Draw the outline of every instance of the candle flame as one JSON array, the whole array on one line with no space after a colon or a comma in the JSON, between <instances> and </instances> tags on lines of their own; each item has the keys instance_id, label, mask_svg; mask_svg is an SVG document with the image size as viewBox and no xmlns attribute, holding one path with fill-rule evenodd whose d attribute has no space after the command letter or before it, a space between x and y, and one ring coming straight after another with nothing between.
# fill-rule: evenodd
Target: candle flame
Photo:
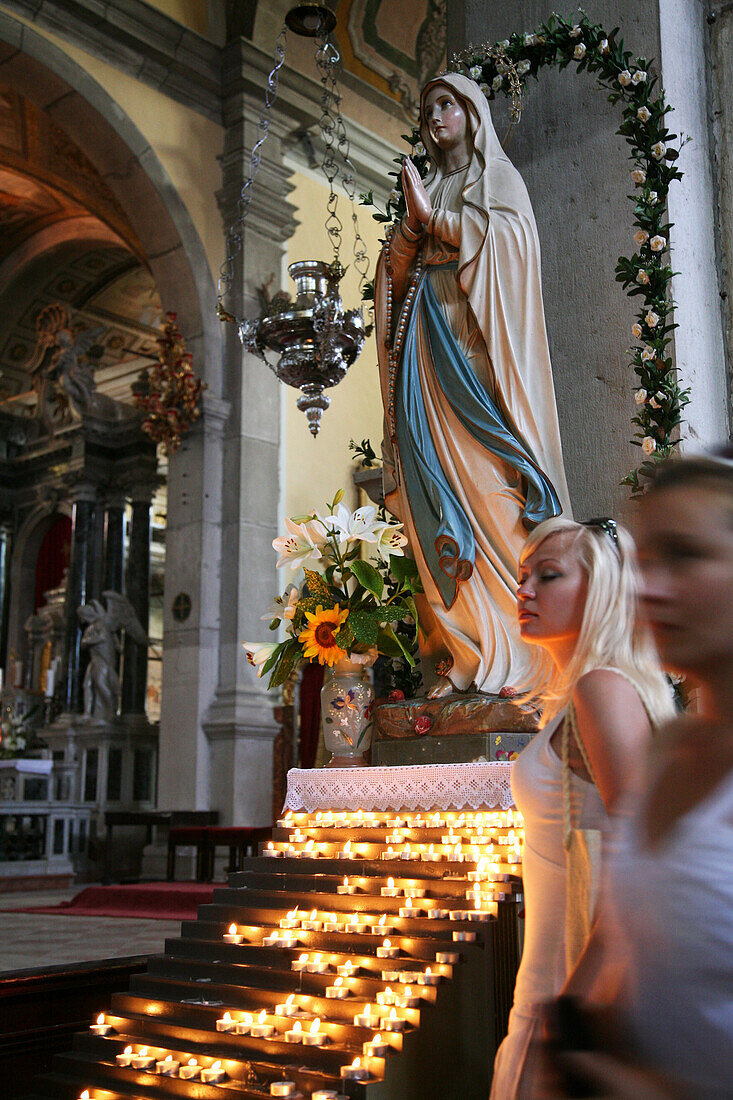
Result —
<instances>
[{"instance_id":1,"label":"candle flame","mask_svg":"<svg viewBox=\"0 0 733 1100\"><path fill-rule=\"evenodd\" d=\"M408 908L413 906L413 900L412 896L408 896L406 900L406 904Z\"/></svg>"},{"instance_id":2,"label":"candle flame","mask_svg":"<svg viewBox=\"0 0 733 1100\"><path fill-rule=\"evenodd\" d=\"M397 1017L397 1013L396 1008L393 1007L390 1012L389 1014L389 1018L392 1019L396 1019Z\"/></svg>"},{"instance_id":3,"label":"candle flame","mask_svg":"<svg viewBox=\"0 0 733 1100\"><path fill-rule=\"evenodd\" d=\"M98 1016L96 1021L97 1025L103 1025L105 1021L105 1018L104 1013L100 1013Z\"/></svg>"},{"instance_id":4,"label":"candle flame","mask_svg":"<svg viewBox=\"0 0 733 1100\"><path fill-rule=\"evenodd\" d=\"M316 954L314 957L314 962L319 965L320 965L321 961L321 954Z\"/></svg>"},{"instance_id":5,"label":"candle flame","mask_svg":"<svg viewBox=\"0 0 733 1100\"><path fill-rule=\"evenodd\" d=\"M348 878L346 877L344 877L343 882L343 886L347 887L349 885Z\"/></svg>"},{"instance_id":6,"label":"candle flame","mask_svg":"<svg viewBox=\"0 0 733 1100\"><path fill-rule=\"evenodd\" d=\"M460 853L461 849L461 843L459 840L458 844L457 842L454 849L455 853Z\"/></svg>"},{"instance_id":7,"label":"candle flame","mask_svg":"<svg viewBox=\"0 0 733 1100\"><path fill-rule=\"evenodd\" d=\"M378 923L384 925L386 922L386 914L382 914L380 918Z\"/></svg>"},{"instance_id":8,"label":"candle flame","mask_svg":"<svg viewBox=\"0 0 733 1100\"><path fill-rule=\"evenodd\" d=\"M388 948L392 947L391 946L391 942L387 937L383 942L383 947Z\"/></svg>"},{"instance_id":9,"label":"candle flame","mask_svg":"<svg viewBox=\"0 0 733 1100\"><path fill-rule=\"evenodd\" d=\"M320 1018L315 1018L310 1027L310 1034L317 1034L320 1028Z\"/></svg>"},{"instance_id":10,"label":"candle flame","mask_svg":"<svg viewBox=\"0 0 733 1100\"><path fill-rule=\"evenodd\" d=\"M198 1065L196 1058L190 1058L187 1064L190 1066L194 1066Z\"/></svg>"},{"instance_id":11,"label":"candle flame","mask_svg":"<svg viewBox=\"0 0 733 1100\"><path fill-rule=\"evenodd\" d=\"M426 969L425 974L426 976L430 976L432 973L431 968L429 965Z\"/></svg>"},{"instance_id":12,"label":"candle flame","mask_svg":"<svg viewBox=\"0 0 733 1100\"><path fill-rule=\"evenodd\" d=\"M303 963L307 962L308 958L308 954L301 954L299 957L298 962Z\"/></svg>"},{"instance_id":13,"label":"candle flame","mask_svg":"<svg viewBox=\"0 0 733 1100\"><path fill-rule=\"evenodd\" d=\"M89 1090L85 1089L80 1095L80 1096L79 1100L90 1100L90 1095Z\"/></svg>"},{"instance_id":14,"label":"candle flame","mask_svg":"<svg viewBox=\"0 0 733 1100\"><path fill-rule=\"evenodd\" d=\"M476 910L480 910L481 906L481 902L480 898L477 898L475 902L475 908Z\"/></svg>"},{"instance_id":15,"label":"candle flame","mask_svg":"<svg viewBox=\"0 0 733 1100\"><path fill-rule=\"evenodd\" d=\"M394 880L392 877L388 878L388 888L393 889L395 884Z\"/></svg>"},{"instance_id":16,"label":"candle flame","mask_svg":"<svg viewBox=\"0 0 733 1100\"><path fill-rule=\"evenodd\" d=\"M385 990L385 996L391 996L392 992L391 987L387 986Z\"/></svg>"},{"instance_id":17,"label":"candle flame","mask_svg":"<svg viewBox=\"0 0 733 1100\"><path fill-rule=\"evenodd\" d=\"M367 1003L365 1006L364 1011L364 1015L369 1017L372 1013L372 1007L371 1003Z\"/></svg>"},{"instance_id":18,"label":"candle flame","mask_svg":"<svg viewBox=\"0 0 733 1100\"><path fill-rule=\"evenodd\" d=\"M243 1015L243 1022L249 1025L253 1024L253 1017L251 1014L247 1013Z\"/></svg>"},{"instance_id":19,"label":"candle flame","mask_svg":"<svg viewBox=\"0 0 733 1100\"><path fill-rule=\"evenodd\" d=\"M172 1062L173 1060L173 1058L171 1054L168 1054L164 1060L166 1062Z\"/></svg>"},{"instance_id":20,"label":"candle flame","mask_svg":"<svg viewBox=\"0 0 733 1100\"><path fill-rule=\"evenodd\" d=\"M316 919L317 915L317 911L318 910L314 909L311 911L310 918L308 918L312 921Z\"/></svg>"},{"instance_id":21,"label":"candle flame","mask_svg":"<svg viewBox=\"0 0 733 1100\"><path fill-rule=\"evenodd\" d=\"M335 979L334 986L339 987L343 985L343 977L339 976L339 977Z\"/></svg>"},{"instance_id":22,"label":"candle flame","mask_svg":"<svg viewBox=\"0 0 733 1100\"><path fill-rule=\"evenodd\" d=\"M305 845L307 851L311 851L313 849L314 845L314 841L315 840L311 839L306 843L306 847Z\"/></svg>"},{"instance_id":23,"label":"candle flame","mask_svg":"<svg viewBox=\"0 0 733 1100\"><path fill-rule=\"evenodd\" d=\"M132 1054L133 1050L132 1046L130 1045L129 1045L124 1048L124 1052L123 1053L127 1055Z\"/></svg>"},{"instance_id":24,"label":"candle flame","mask_svg":"<svg viewBox=\"0 0 733 1100\"><path fill-rule=\"evenodd\" d=\"M286 1000L286 1005L291 1005L294 1001L295 997L295 993L291 993Z\"/></svg>"},{"instance_id":25,"label":"candle flame","mask_svg":"<svg viewBox=\"0 0 733 1100\"><path fill-rule=\"evenodd\" d=\"M265 1022L266 1018L266 1010L263 1009L260 1013L258 1017L258 1022L261 1024Z\"/></svg>"},{"instance_id":26,"label":"candle flame","mask_svg":"<svg viewBox=\"0 0 733 1100\"><path fill-rule=\"evenodd\" d=\"M382 1038L380 1033L376 1033L373 1038L372 1042L376 1045L380 1044Z\"/></svg>"},{"instance_id":27,"label":"candle flame","mask_svg":"<svg viewBox=\"0 0 733 1100\"><path fill-rule=\"evenodd\" d=\"M217 1071L221 1069L221 1060L217 1060L211 1064L210 1069L213 1070Z\"/></svg>"},{"instance_id":28,"label":"candle flame","mask_svg":"<svg viewBox=\"0 0 733 1100\"><path fill-rule=\"evenodd\" d=\"M148 1048L147 1047L143 1047L139 1049L138 1054L143 1057L147 1056L148 1052Z\"/></svg>"},{"instance_id":29,"label":"candle flame","mask_svg":"<svg viewBox=\"0 0 733 1100\"><path fill-rule=\"evenodd\" d=\"M301 1025L300 1021L295 1021L293 1028L294 1031L299 1033L302 1029L302 1025Z\"/></svg>"},{"instance_id":30,"label":"candle flame","mask_svg":"<svg viewBox=\"0 0 733 1100\"><path fill-rule=\"evenodd\" d=\"M225 1011L223 1018L223 1020L227 1023L231 1023L232 1018L230 1013L229 1011Z\"/></svg>"},{"instance_id":31,"label":"candle flame","mask_svg":"<svg viewBox=\"0 0 733 1100\"><path fill-rule=\"evenodd\" d=\"M229 927L228 932L229 934L234 935L237 933L237 928L236 924L232 923Z\"/></svg>"},{"instance_id":32,"label":"candle flame","mask_svg":"<svg viewBox=\"0 0 733 1100\"><path fill-rule=\"evenodd\" d=\"M410 986L408 984L405 989L405 996L409 998L410 997L412 997L412 990Z\"/></svg>"},{"instance_id":33,"label":"candle flame","mask_svg":"<svg viewBox=\"0 0 733 1100\"><path fill-rule=\"evenodd\" d=\"M346 852L350 852L351 850L351 842L350 840L345 843L343 851Z\"/></svg>"},{"instance_id":34,"label":"candle flame","mask_svg":"<svg viewBox=\"0 0 733 1100\"><path fill-rule=\"evenodd\" d=\"M360 1057L356 1057L351 1064L352 1068L360 1068L361 1064L361 1060Z\"/></svg>"}]
</instances>

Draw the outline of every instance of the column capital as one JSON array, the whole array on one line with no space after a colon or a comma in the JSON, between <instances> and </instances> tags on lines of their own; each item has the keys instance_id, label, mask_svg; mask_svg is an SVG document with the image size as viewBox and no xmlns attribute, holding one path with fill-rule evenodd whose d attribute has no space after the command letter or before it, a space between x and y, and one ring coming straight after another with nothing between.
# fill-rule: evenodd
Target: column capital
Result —
<instances>
[{"instance_id":1,"label":"column capital","mask_svg":"<svg viewBox=\"0 0 733 1100\"><path fill-rule=\"evenodd\" d=\"M134 504L151 504L156 488L156 484L147 480L143 480L138 482L132 482L127 488L125 494L128 499Z\"/></svg>"}]
</instances>

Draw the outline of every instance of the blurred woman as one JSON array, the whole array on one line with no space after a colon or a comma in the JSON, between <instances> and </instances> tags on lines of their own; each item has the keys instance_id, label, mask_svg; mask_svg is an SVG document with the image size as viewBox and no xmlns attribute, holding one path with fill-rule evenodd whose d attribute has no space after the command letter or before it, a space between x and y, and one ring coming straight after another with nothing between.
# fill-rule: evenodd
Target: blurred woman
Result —
<instances>
[{"instance_id":1,"label":"blurred woman","mask_svg":"<svg viewBox=\"0 0 733 1100\"><path fill-rule=\"evenodd\" d=\"M636 616L638 577L633 542L628 533L609 518L578 524L560 517L540 523L525 543L519 567L518 616L523 640L544 650L552 658L553 672L533 693L543 707L545 726L518 757L511 776L515 801L525 818L525 847L523 870L526 905L525 940L507 1036L497 1054L491 1100L510 1100L524 1095L526 1055L542 1014L542 1004L558 995L589 934L600 861L600 840L623 792L641 783L641 765L652 728L672 714L671 695L647 633L638 627Z\"/></svg>"}]
</instances>

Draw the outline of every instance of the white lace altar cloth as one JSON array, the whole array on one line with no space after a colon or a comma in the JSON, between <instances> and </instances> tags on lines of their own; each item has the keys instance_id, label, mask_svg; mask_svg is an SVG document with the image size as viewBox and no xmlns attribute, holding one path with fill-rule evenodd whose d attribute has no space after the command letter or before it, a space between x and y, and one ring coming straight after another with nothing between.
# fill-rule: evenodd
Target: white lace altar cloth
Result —
<instances>
[{"instance_id":1,"label":"white lace altar cloth","mask_svg":"<svg viewBox=\"0 0 733 1100\"><path fill-rule=\"evenodd\" d=\"M511 808L513 804L510 782L511 762L485 762L339 769L291 769L288 774L287 793L284 808L295 811L338 810L429 810Z\"/></svg>"}]
</instances>

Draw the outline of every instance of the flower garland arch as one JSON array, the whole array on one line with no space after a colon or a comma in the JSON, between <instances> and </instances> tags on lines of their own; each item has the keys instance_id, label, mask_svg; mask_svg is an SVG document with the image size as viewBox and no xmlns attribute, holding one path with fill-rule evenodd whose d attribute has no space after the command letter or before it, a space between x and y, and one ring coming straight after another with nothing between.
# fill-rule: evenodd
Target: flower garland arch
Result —
<instances>
[{"instance_id":1,"label":"flower garland arch","mask_svg":"<svg viewBox=\"0 0 733 1100\"><path fill-rule=\"evenodd\" d=\"M630 332L636 343L628 350L638 382L634 392L636 412L631 421L636 427L632 444L641 448L646 457L622 480L636 497L653 477L657 461L667 458L678 444L683 409L689 401L689 390L680 386L670 353L673 330L677 327L671 320L674 304L670 291L673 272L668 259L670 224L667 219L666 200L671 183L683 177L675 162L679 156L678 139L666 126L666 116L671 110L646 57L635 57L618 37L618 27L607 33L600 24L592 24L583 12L577 22L570 22L555 13L533 33L516 33L499 44L470 47L451 58L451 70L473 78L490 101L500 94L514 97L530 76L537 77L540 69L551 65L562 69L574 64L577 72L588 70L608 93L609 103L622 105L622 122L617 131L630 146L634 234L635 253L619 257L614 275L629 296L638 299L638 310ZM398 220L406 211L400 171L391 173L396 182L384 213L377 212L374 218L385 223ZM413 159L423 176L427 173L428 159L417 130L407 139L413 148ZM373 206L371 194L361 198Z\"/></svg>"}]
</instances>

